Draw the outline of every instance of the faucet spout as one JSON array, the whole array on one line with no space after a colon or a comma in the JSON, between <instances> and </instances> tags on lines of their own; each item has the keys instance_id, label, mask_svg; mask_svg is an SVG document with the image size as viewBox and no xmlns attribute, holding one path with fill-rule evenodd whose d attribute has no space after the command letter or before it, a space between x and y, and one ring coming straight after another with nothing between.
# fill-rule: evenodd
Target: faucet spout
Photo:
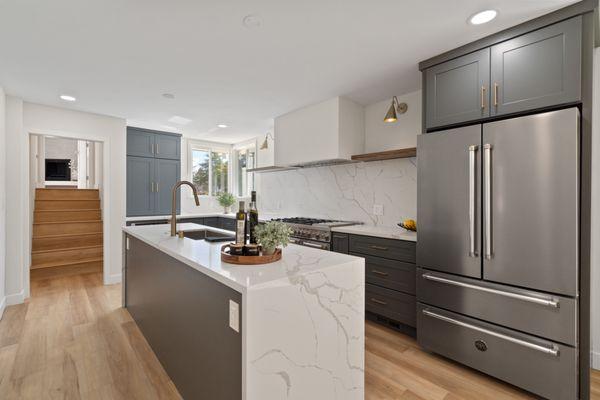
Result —
<instances>
[{"instance_id":1,"label":"faucet spout","mask_svg":"<svg viewBox=\"0 0 600 400\"><path fill-rule=\"evenodd\" d=\"M170 220L171 226L171 231L170 236L177 236L176 227L177 222L176 220L177 204L176 206L177 196L177 189L184 184L190 186L192 189L196 206L200 205L198 194L196 187L191 182L187 181L178 181L174 186L172 190L172 203L171 222Z\"/></svg>"}]
</instances>

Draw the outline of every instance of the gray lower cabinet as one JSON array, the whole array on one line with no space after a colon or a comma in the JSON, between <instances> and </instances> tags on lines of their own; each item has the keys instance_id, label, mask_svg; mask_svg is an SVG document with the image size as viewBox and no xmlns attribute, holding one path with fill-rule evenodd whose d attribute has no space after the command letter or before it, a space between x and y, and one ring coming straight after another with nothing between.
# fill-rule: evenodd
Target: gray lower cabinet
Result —
<instances>
[{"instance_id":1,"label":"gray lower cabinet","mask_svg":"<svg viewBox=\"0 0 600 400\"><path fill-rule=\"evenodd\" d=\"M442 64L431 67L425 71L426 87L426 127L431 128L459 123L464 121L475 120L489 116L489 85L490 63L490 49L486 48L477 52L466 55Z\"/></svg>"},{"instance_id":2,"label":"gray lower cabinet","mask_svg":"<svg viewBox=\"0 0 600 400\"><path fill-rule=\"evenodd\" d=\"M425 118L425 126L427 130L455 125L493 117L571 104L581 101L582 55L582 16L577 16L522 35L430 67L423 71Z\"/></svg>"},{"instance_id":3,"label":"gray lower cabinet","mask_svg":"<svg viewBox=\"0 0 600 400\"><path fill-rule=\"evenodd\" d=\"M204 218L204 225L212 227L219 228L220 224L219 219L219 217L208 217Z\"/></svg>"},{"instance_id":4,"label":"gray lower cabinet","mask_svg":"<svg viewBox=\"0 0 600 400\"><path fill-rule=\"evenodd\" d=\"M242 323L238 333L229 327L229 304L232 300L240 306L240 315L244 313L241 294L133 237L128 237L129 246L126 255L124 288L126 301L125 305L167 373L184 399L242 400Z\"/></svg>"},{"instance_id":5,"label":"gray lower cabinet","mask_svg":"<svg viewBox=\"0 0 600 400\"><path fill-rule=\"evenodd\" d=\"M493 101L491 111L491 116L515 113L522 111L575 102L580 100L581 61L582 20L579 16L496 45L491 48L491 76Z\"/></svg>"},{"instance_id":6,"label":"gray lower cabinet","mask_svg":"<svg viewBox=\"0 0 600 400\"><path fill-rule=\"evenodd\" d=\"M219 228L222 229L231 231L235 231L236 229L237 223L235 219L231 218L223 217L219 217Z\"/></svg>"},{"instance_id":7,"label":"gray lower cabinet","mask_svg":"<svg viewBox=\"0 0 600 400\"><path fill-rule=\"evenodd\" d=\"M331 238L331 250L338 253L349 254L349 235L344 233L339 233L333 232Z\"/></svg>"}]
</instances>

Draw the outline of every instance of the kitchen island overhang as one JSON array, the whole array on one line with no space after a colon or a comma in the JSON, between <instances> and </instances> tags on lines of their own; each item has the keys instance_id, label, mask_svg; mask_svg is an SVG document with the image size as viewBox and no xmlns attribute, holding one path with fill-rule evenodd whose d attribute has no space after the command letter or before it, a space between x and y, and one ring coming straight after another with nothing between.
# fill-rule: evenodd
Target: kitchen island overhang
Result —
<instances>
[{"instance_id":1,"label":"kitchen island overhang","mask_svg":"<svg viewBox=\"0 0 600 400\"><path fill-rule=\"evenodd\" d=\"M293 245L283 249L283 259L273 264L254 266L238 266L221 262L220 251L222 244L169 236L168 228L163 225L123 227L125 240L129 242L126 248L124 274L124 302L161 362L184 397L211 395L214 400L236 398L248 400L293 399L364 399L364 259L357 257ZM207 352L213 352L218 340L213 338L213 347L209 345L212 336L221 336L231 364L237 364L236 354L229 349L239 347L241 368L239 397L222 394L217 386L239 379L233 376L220 376L228 371L227 363L211 360L186 360L186 353L175 357L172 343L185 328L184 336L194 335L186 331L197 329L197 341ZM178 295L166 294L174 308L191 309L185 316L186 321L179 321L172 315L158 315L167 313L160 301L154 301L150 293L161 291L161 279L180 288ZM200 371L214 363L209 382L202 382L209 377L197 376L195 385L190 376L174 367L174 359ZM239 333L232 328L231 302L239 295ZM186 231L205 230L231 233L206 226L180 223L178 229ZM196 286L213 296L202 301ZM163 328L170 333L160 332L166 320L172 326ZM138 304L128 304L131 297L138 299ZM202 320L204 324L194 324L190 318Z\"/></svg>"}]
</instances>

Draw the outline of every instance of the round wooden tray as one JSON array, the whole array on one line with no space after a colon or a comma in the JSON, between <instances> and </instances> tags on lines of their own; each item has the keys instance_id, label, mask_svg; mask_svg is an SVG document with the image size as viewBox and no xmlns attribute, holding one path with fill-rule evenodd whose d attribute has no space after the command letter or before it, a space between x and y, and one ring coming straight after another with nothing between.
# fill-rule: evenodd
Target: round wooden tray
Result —
<instances>
[{"instance_id":1,"label":"round wooden tray","mask_svg":"<svg viewBox=\"0 0 600 400\"><path fill-rule=\"evenodd\" d=\"M270 255L249 256L245 256L231 255L229 252L229 244L221 246L221 261L228 263L240 265L257 265L270 263L275 262L281 259L282 255L281 249L277 248L274 254Z\"/></svg>"}]
</instances>

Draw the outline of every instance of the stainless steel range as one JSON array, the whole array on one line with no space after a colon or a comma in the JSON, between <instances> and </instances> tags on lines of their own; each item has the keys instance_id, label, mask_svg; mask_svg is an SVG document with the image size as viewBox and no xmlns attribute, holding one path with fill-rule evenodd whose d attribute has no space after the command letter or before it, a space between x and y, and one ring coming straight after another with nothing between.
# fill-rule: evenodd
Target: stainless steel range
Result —
<instances>
[{"instance_id":1,"label":"stainless steel range","mask_svg":"<svg viewBox=\"0 0 600 400\"><path fill-rule=\"evenodd\" d=\"M360 222L341 221L325 219L309 218L294 217L292 218L284 218L272 219L276 221L284 222L292 228L293 232L291 239L291 243L326 250L330 250L331 234L331 228L336 227L363 224Z\"/></svg>"}]
</instances>

